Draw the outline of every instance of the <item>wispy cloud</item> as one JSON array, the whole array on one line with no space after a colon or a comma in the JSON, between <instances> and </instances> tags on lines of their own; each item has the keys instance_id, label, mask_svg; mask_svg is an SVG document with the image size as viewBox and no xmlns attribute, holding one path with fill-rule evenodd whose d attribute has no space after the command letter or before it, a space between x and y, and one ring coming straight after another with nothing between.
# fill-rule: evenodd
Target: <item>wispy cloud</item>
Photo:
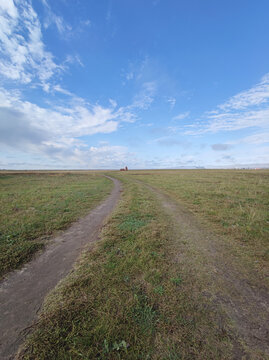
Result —
<instances>
[{"instance_id":1,"label":"wispy cloud","mask_svg":"<svg viewBox=\"0 0 269 360\"><path fill-rule=\"evenodd\" d=\"M68 54L65 61L65 65L66 63L69 64L77 64L81 66L81 67L85 67L85 66L80 57L78 54L72 55Z\"/></svg>"},{"instance_id":2,"label":"wispy cloud","mask_svg":"<svg viewBox=\"0 0 269 360\"><path fill-rule=\"evenodd\" d=\"M124 79L123 83L124 85L129 81L134 80L138 82L148 82L151 77L152 79L152 73L153 63L151 59L147 56L142 57L144 58L134 61L128 63L127 69L123 69L122 72L122 76Z\"/></svg>"},{"instance_id":3,"label":"wispy cloud","mask_svg":"<svg viewBox=\"0 0 269 360\"><path fill-rule=\"evenodd\" d=\"M90 19L86 19L88 20L83 20L81 21L81 25L85 27L90 27L92 23L91 23Z\"/></svg>"},{"instance_id":4,"label":"wispy cloud","mask_svg":"<svg viewBox=\"0 0 269 360\"><path fill-rule=\"evenodd\" d=\"M130 71L126 73L125 76L127 81L132 80L134 77L134 72L132 71Z\"/></svg>"},{"instance_id":5,"label":"wispy cloud","mask_svg":"<svg viewBox=\"0 0 269 360\"><path fill-rule=\"evenodd\" d=\"M263 104L268 102L269 98L269 72L261 80L257 85L248 90L239 93L232 97L226 102L218 107L220 109L225 111L238 110L245 109L249 107Z\"/></svg>"},{"instance_id":6,"label":"wispy cloud","mask_svg":"<svg viewBox=\"0 0 269 360\"><path fill-rule=\"evenodd\" d=\"M132 104L129 108L132 109L136 108L139 109L144 110L148 109L153 102L154 101L154 97L156 93L157 89L157 85L155 81L150 81L152 82L146 82L142 84L142 87L138 94L134 97Z\"/></svg>"},{"instance_id":7,"label":"wispy cloud","mask_svg":"<svg viewBox=\"0 0 269 360\"><path fill-rule=\"evenodd\" d=\"M1 56L0 61L0 74L5 78L25 84L36 81L41 84L45 91L49 91L49 79L56 73L63 70L62 66L55 63L53 56L50 52L46 51L42 38L41 28L39 20L31 5L31 1L25 0L17 1L15 6L13 0L0 1L0 52Z\"/></svg>"},{"instance_id":8,"label":"wispy cloud","mask_svg":"<svg viewBox=\"0 0 269 360\"><path fill-rule=\"evenodd\" d=\"M238 144L242 143L249 144L260 144L269 143L269 131L265 131L267 132L258 133L236 140L238 141L229 142L232 144Z\"/></svg>"},{"instance_id":9,"label":"wispy cloud","mask_svg":"<svg viewBox=\"0 0 269 360\"><path fill-rule=\"evenodd\" d=\"M156 86L155 82L145 82L141 84L140 89L129 106L120 107L114 100L110 100L110 105L104 106L93 104L78 97L60 84L55 75L65 70L67 65L77 63L81 66L84 66L78 55L68 55L63 65L57 65L51 52L47 51L43 42L40 21L29 0L18 0L14 3L10 0L0 2L0 73L5 81L13 80L17 84L41 85L44 91L49 91L54 95L58 93L69 97L63 105L58 95L56 102L49 102L47 107L37 105L32 101L27 101L20 92L0 88L0 144L2 149L32 156L36 154L41 157L45 157L50 164L63 164L97 167L122 166L129 155L135 163L135 155L130 155L125 147L105 145L93 147L83 141L82 137L97 134L106 134L116 131L122 123L136 121L136 111L148 108L154 100ZM43 0L43 3L60 33L64 30L64 24L61 18L54 16L47 1Z\"/></svg>"},{"instance_id":10,"label":"wispy cloud","mask_svg":"<svg viewBox=\"0 0 269 360\"><path fill-rule=\"evenodd\" d=\"M186 148L191 146L191 143L189 142L184 139L179 139L174 137L168 136L164 136L153 140L152 142L156 143L159 145L167 147L171 147L178 146Z\"/></svg>"},{"instance_id":11,"label":"wispy cloud","mask_svg":"<svg viewBox=\"0 0 269 360\"><path fill-rule=\"evenodd\" d=\"M266 74L259 83L250 89L237 94L224 103L220 105L214 110L208 112L203 115L200 120L196 121L192 126L193 130L191 129L185 132L189 135L194 135L206 133L216 133L222 131L232 131L250 128L257 129L262 129L264 130L269 128L269 74Z\"/></svg>"},{"instance_id":12,"label":"wispy cloud","mask_svg":"<svg viewBox=\"0 0 269 360\"><path fill-rule=\"evenodd\" d=\"M169 103L170 107L170 109L173 109L176 103L176 98L172 97L168 97L166 101Z\"/></svg>"},{"instance_id":13,"label":"wispy cloud","mask_svg":"<svg viewBox=\"0 0 269 360\"><path fill-rule=\"evenodd\" d=\"M190 115L190 113L188 110L187 112L181 113L176 116L173 117L174 122L175 121L180 120L182 120L186 118Z\"/></svg>"},{"instance_id":14,"label":"wispy cloud","mask_svg":"<svg viewBox=\"0 0 269 360\"><path fill-rule=\"evenodd\" d=\"M46 11L46 15L44 23L44 27L47 28L53 24L55 25L60 34L63 34L67 32L65 31L71 31L72 29L72 27L66 23L62 17L55 14L52 10L47 0L42 0L42 4L43 4Z\"/></svg>"},{"instance_id":15,"label":"wispy cloud","mask_svg":"<svg viewBox=\"0 0 269 360\"><path fill-rule=\"evenodd\" d=\"M54 86L53 85L53 90L60 93L65 95L74 97L74 94L73 94L69 91L63 88L62 87L62 86L58 84Z\"/></svg>"},{"instance_id":16,"label":"wispy cloud","mask_svg":"<svg viewBox=\"0 0 269 360\"><path fill-rule=\"evenodd\" d=\"M219 144L214 144L210 147L215 151L225 151L231 149L232 146L229 144L225 144L217 143Z\"/></svg>"}]
</instances>

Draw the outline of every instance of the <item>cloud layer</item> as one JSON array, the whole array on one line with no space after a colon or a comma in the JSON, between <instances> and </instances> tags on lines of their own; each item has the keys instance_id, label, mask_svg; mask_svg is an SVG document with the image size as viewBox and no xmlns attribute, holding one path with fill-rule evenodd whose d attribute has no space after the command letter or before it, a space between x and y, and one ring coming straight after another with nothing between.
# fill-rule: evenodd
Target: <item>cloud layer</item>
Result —
<instances>
[{"instance_id":1,"label":"cloud layer","mask_svg":"<svg viewBox=\"0 0 269 360\"><path fill-rule=\"evenodd\" d=\"M0 74L4 82L10 82L14 85L31 86L31 87L40 86L45 92L58 93L69 98L64 103L58 99L51 102L46 107L38 105L31 101L27 101L19 90L7 90L7 88L0 88L0 146L7 151L19 152L22 157L26 155L44 157L47 164L56 164L61 166L82 167L118 167L127 161L128 149L123 146L111 146L107 145L93 146L89 145L80 138L96 134L107 134L116 131L123 122L133 122L136 118L135 111L148 109L153 101L156 88L154 82L144 82L130 105L123 107L118 106L112 99L109 106L103 106L95 104L78 97L57 83L57 75L65 70L66 66L75 63L84 66L78 55L68 55L64 64L57 64L52 53L47 50L43 41L41 24L30 0L0 0ZM54 24L61 34L69 28L62 18L53 13L49 4L46 0L42 0L46 14L44 21L44 28ZM133 163L136 159L132 154Z\"/></svg>"},{"instance_id":2,"label":"cloud layer","mask_svg":"<svg viewBox=\"0 0 269 360\"><path fill-rule=\"evenodd\" d=\"M40 0L37 4L31 0L0 0L0 145L3 155L0 160L0 167L41 168L117 168L127 165L131 167L171 167L245 163L246 159L251 162L268 162L269 126L269 73L250 89L239 92L210 111L199 110L199 100L191 105L189 97L182 98L182 94L196 91L182 88L176 78L180 76L178 71L174 72L163 65L157 53L148 54L144 51L139 51L131 58L127 58L124 51L117 51L121 37L109 37L109 44L104 39L115 21L111 5L104 16L81 10L73 17L69 17L70 7L63 1L56 5L50 0ZM96 59L105 59L109 52L109 61L96 63ZM102 141L109 138L103 134L111 134L111 143ZM91 22L84 16L91 13ZM84 98L78 97L78 93L83 94ZM91 36L84 36L87 30ZM193 117L200 112L201 117Z\"/></svg>"},{"instance_id":3,"label":"cloud layer","mask_svg":"<svg viewBox=\"0 0 269 360\"><path fill-rule=\"evenodd\" d=\"M126 121L131 121L132 115L129 111L123 108L116 108L115 102L109 107L103 107L99 105L92 105L81 99L74 98L70 100L69 106L64 107L56 106L52 108L41 107L35 104L21 99L19 92L11 92L0 88L0 144L8 148L12 148L27 153L33 153L43 155L49 158L57 159L61 162L73 164L88 165L93 162L93 157L100 159L100 151L105 153L104 159L111 160L112 154L116 158L121 159L126 150L124 147L115 147L109 148L103 146L99 149L87 146L83 141L79 139L82 136L91 135L99 133L110 133L117 130L120 123ZM99 165L104 164L102 160Z\"/></svg>"},{"instance_id":4,"label":"cloud layer","mask_svg":"<svg viewBox=\"0 0 269 360\"><path fill-rule=\"evenodd\" d=\"M195 135L209 133L217 133L223 131L233 131L245 129L262 130L269 130L269 73L263 77L259 83L250 89L237 94L224 103L220 105L214 110L206 113L202 118L191 125L188 125L189 129L186 134L191 135ZM268 138L264 140L267 142Z\"/></svg>"},{"instance_id":5,"label":"cloud layer","mask_svg":"<svg viewBox=\"0 0 269 360\"><path fill-rule=\"evenodd\" d=\"M48 91L50 86L49 81L55 73L63 71L63 66L57 64L54 59L52 54L46 50L42 38L41 25L36 13L33 9L30 1L24 0L17 1L15 6L13 0L1 0L0 5L0 74L5 78L24 84L35 82L41 85L43 89Z\"/></svg>"}]
</instances>

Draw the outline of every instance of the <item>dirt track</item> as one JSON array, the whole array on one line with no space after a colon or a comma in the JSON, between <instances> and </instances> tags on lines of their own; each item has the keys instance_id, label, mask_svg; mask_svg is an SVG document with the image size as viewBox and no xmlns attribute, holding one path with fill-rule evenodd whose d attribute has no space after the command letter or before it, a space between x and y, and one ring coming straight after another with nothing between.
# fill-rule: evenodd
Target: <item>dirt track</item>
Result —
<instances>
[{"instance_id":1,"label":"dirt track","mask_svg":"<svg viewBox=\"0 0 269 360\"><path fill-rule=\"evenodd\" d=\"M267 288L259 279L258 274L252 273L230 252L229 245L225 243L225 239L216 236L210 230L205 228L194 215L178 203L157 189L139 181L157 196L169 216L171 217L175 227L175 241L186 243L192 248L194 259L187 259L187 261L192 261L195 269L195 256L202 265L198 267L198 271L204 272L205 276L208 280L207 289L210 297L214 299L214 303L224 311L224 316L228 318L232 328L230 330L233 334L233 359L269 359L269 293ZM183 261L184 254L177 254L178 262Z\"/></svg>"},{"instance_id":2,"label":"dirt track","mask_svg":"<svg viewBox=\"0 0 269 360\"><path fill-rule=\"evenodd\" d=\"M184 259L184 252L175 254L178 262L191 261L198 272L202 272L207 281L206 285L207 295L214 300L217 308L221 308L232 327L231 333L233 344L233 359L269 359L269 328L268 324L269 310L269 296L267 288L260 282L255 273L250 273L231 252L227 243L201 224L197 218L177 202L162 193L156 189L144 184L149 190L154 192L172 220L175 227L175 242L186 243L191 249L194 259ZM0 286L0 304L1 308L0 323L0 359L12 359L14 354L26 335L25 329L33 323L42 304L45 296L70 271L74 262L86 244L90 244L96 241L105 217L111 212L120 195L120 183L113 179L115 186L110 196L100 205L87 216L71 226L68 230L54 240L53 245L49 246L42 254L27 265L20 271L12 273ZM226 321L222 324L221 316L219 326L225 330Z\"/></svg>"},{"instance_id":3,"label":"dirt track","mask_svg":"<svg viewBox=\"0 0 269 360\"><path fill-rule=\"evenodd\" d=\"M56 286L57 283L66 276L71 269L75 261L85 246L97 241L103 223L106 217L110 214L118 200L120 195L120 181L110 178L114 183L114 187L111 194L96 208L88 215L72 225L70 228L54 239L53 243L39 256L38 256L20 270L12 273L0 285L0 306L1 310L0 319L0 360L13 359L16 352L19 346L22 342L27 332L27 328L33 323L47 293Z\"/></svg>"}]
</instances>

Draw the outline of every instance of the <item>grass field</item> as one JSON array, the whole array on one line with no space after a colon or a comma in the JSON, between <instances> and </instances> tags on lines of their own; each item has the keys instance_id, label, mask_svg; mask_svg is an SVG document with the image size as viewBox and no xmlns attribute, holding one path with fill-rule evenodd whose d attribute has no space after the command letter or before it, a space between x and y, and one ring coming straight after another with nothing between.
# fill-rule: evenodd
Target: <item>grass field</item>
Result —
<instances>
[{"instance_id":1,"label":"grass field","mask_svg":"<svg viewBox=\"0 0 269 360\"><path fill-rule=\"evenodd\" d=\"M101 240L92 251L85 252L78 261L74 270L47 298L39 320L20 354L20 359L158 359L162 360L197 359L267 359L262 348L248 347L235 329L234 324L219 305L218 299L230 299L236 312L247 312L248 308L240 308L251 300L233 297L233 287L241 286L245 288L244 281L259 281L259 276L246 267L242 259L246 253L250 265L263 275L268 267L268 207L269 171L183 170L179 171L140 171L116 172L109 174L122 180L124 189L121 201L104 228ZM226 247L216 247L226 252L218 255L228 269L222 268L206 259L207 249L201 255L195 241L189 244L181 233L180 224L175 224L163 207L155 193L149 190L148 185L158 189L175 202L181 204L190 211L214 234L216 241L227 242ZM235 269L234 277L228 277L230 265ZM237 283L238 275L243 276L243 283ZM103 189L100 178L94 178ZM254 318L261 314L257 311L252 314ZM233 254L234 249L239 251Z\"/></svg>"},{"instance_id":2,"label":"grass field","mask_svg":"<svg viewBox=\"0 0 269 360\"><path fill-rule=\"evenodd\" d=\"M219 233L232 237L236 241L244 245L245 251L249 251L255 260L268 262L269 256L269 170L176 170L171 171L132 171L124 174L132 179L142 181L161 190L175 200L183 204L194 213L203 219Z\"/></svg>"},{"instance_id":3,"label":"grass field","mask_svg":"<svg viewBox=\"0 0 269 360\"><path fill-rule=\"evenodd\" d=\"M24 359L177 359L229 359L231 348L230 340L223 327L219 327L214 307L210 302L204 303L198 278L195 274L191 264L182 267L175 261L174 254L180 250L180 246L172 241L173 236L169 220L160 208L158 201L144 186L127 181L122 177L125 191L120 205L107 224L103 233L103 239L93 252L85 253L75 271L48 298L42 315L34 333L27 342L25 351L20 357Z\"/></svg>"},{"instance_id":4,"label":"grass field","mask_svg":"<svg viewBox=\"0 0 269 360\"><path fill-rule=\"evenodd\" d=\"M97 173L71 173L59 172L49 173L45 172L39 173L18 173L14 174L12 173L0 173L0 207L1 211L0 234L0 278L9 271L17 268L22 264L29 260L35 252L42 248L50 236L54 231L66 228L72 222L87 212L109 193L112 187L111 181L101 176Z\"/></svg>"}]
</instances>

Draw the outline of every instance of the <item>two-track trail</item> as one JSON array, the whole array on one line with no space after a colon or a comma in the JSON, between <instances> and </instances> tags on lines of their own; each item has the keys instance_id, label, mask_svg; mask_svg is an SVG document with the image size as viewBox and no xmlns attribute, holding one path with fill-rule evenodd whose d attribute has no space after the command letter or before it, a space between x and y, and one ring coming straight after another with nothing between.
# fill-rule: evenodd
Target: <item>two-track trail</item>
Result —
<instances>
[{"instance_id":1,"label":"two-track trail","mask_svg":"<svg viewBox=\"0 0 269 360\"><path fill-rule=\"evenodd\" d=\"M13 359L19 346L24 340L27 330L34 322L45 297L51 289L70 272L75 261L86 246L92 244L97 241L105 218L109 215L115 206L120 196L121 185L117 179L110 178L114 183L114 187L110 195L98 206L87 215L75 223L67 230L55 238L42 254L36 257L21 269L10 274L0 285L0 360Z\"/></svg>"},{"instance_id":2,"label":"two-track trail","mask_svg":"<svg viewBox=\"0 0 269 360\"><path fill-rule=\"evenodd\" d=\"M176 245L175 260L180 266L188 263L188 268L193 268L198 277L202 279L205 292L204 297L212 299L215 307L220 314L219 321L219 327L226 331L233 345L233 359L269 359L269 328L268 324L269 314L269 296L267 288L257 274L251 272L230 249L230 243L210 229L202 224L199 219L183 206L166 195L159 190L139 181L159 199L160 206L164 207L174 229L174 241ZM13 359L18 348L25 338L28 329L34 322L45 297L52 288L70 272L75 261L83 249L97 241L104 220L112 211L120 196L120 181L111 178L115 185L110 196L88 215L72 225L68 230L56 237L43 253L35 258L21 270L10 274L7 279L0 284L0 359Z\"/></svg>"},{"instance_id":3,"label":"two-track trail","mask_svg":"<svg viewBox=\"0 0 269 360\"><path fill-rule=\"evenodd\" d=\"M225 322L231 323L231 327L228 331L233 344L233 359L269 359L269 294L268 289L258 275L252 272L242 264L238 258L231 253L230 248L230 244L225 243L225 239L215 234L209 229L202 225L198 218L189 211L183 206L159 190L141 181L136 180L145 186L156 195L174 225L174 240L189 247L192 250L185 255L184 252L176 254L177 262L187 262L192 263L193 268L197 270L197 276L202 276L205 281L205 292L213 301L219 309L221 314L220 319L220 326L223 326L221 318L224 313ZM191 252L192 256L188 256Z\"/></svg>"}]
</instances>

